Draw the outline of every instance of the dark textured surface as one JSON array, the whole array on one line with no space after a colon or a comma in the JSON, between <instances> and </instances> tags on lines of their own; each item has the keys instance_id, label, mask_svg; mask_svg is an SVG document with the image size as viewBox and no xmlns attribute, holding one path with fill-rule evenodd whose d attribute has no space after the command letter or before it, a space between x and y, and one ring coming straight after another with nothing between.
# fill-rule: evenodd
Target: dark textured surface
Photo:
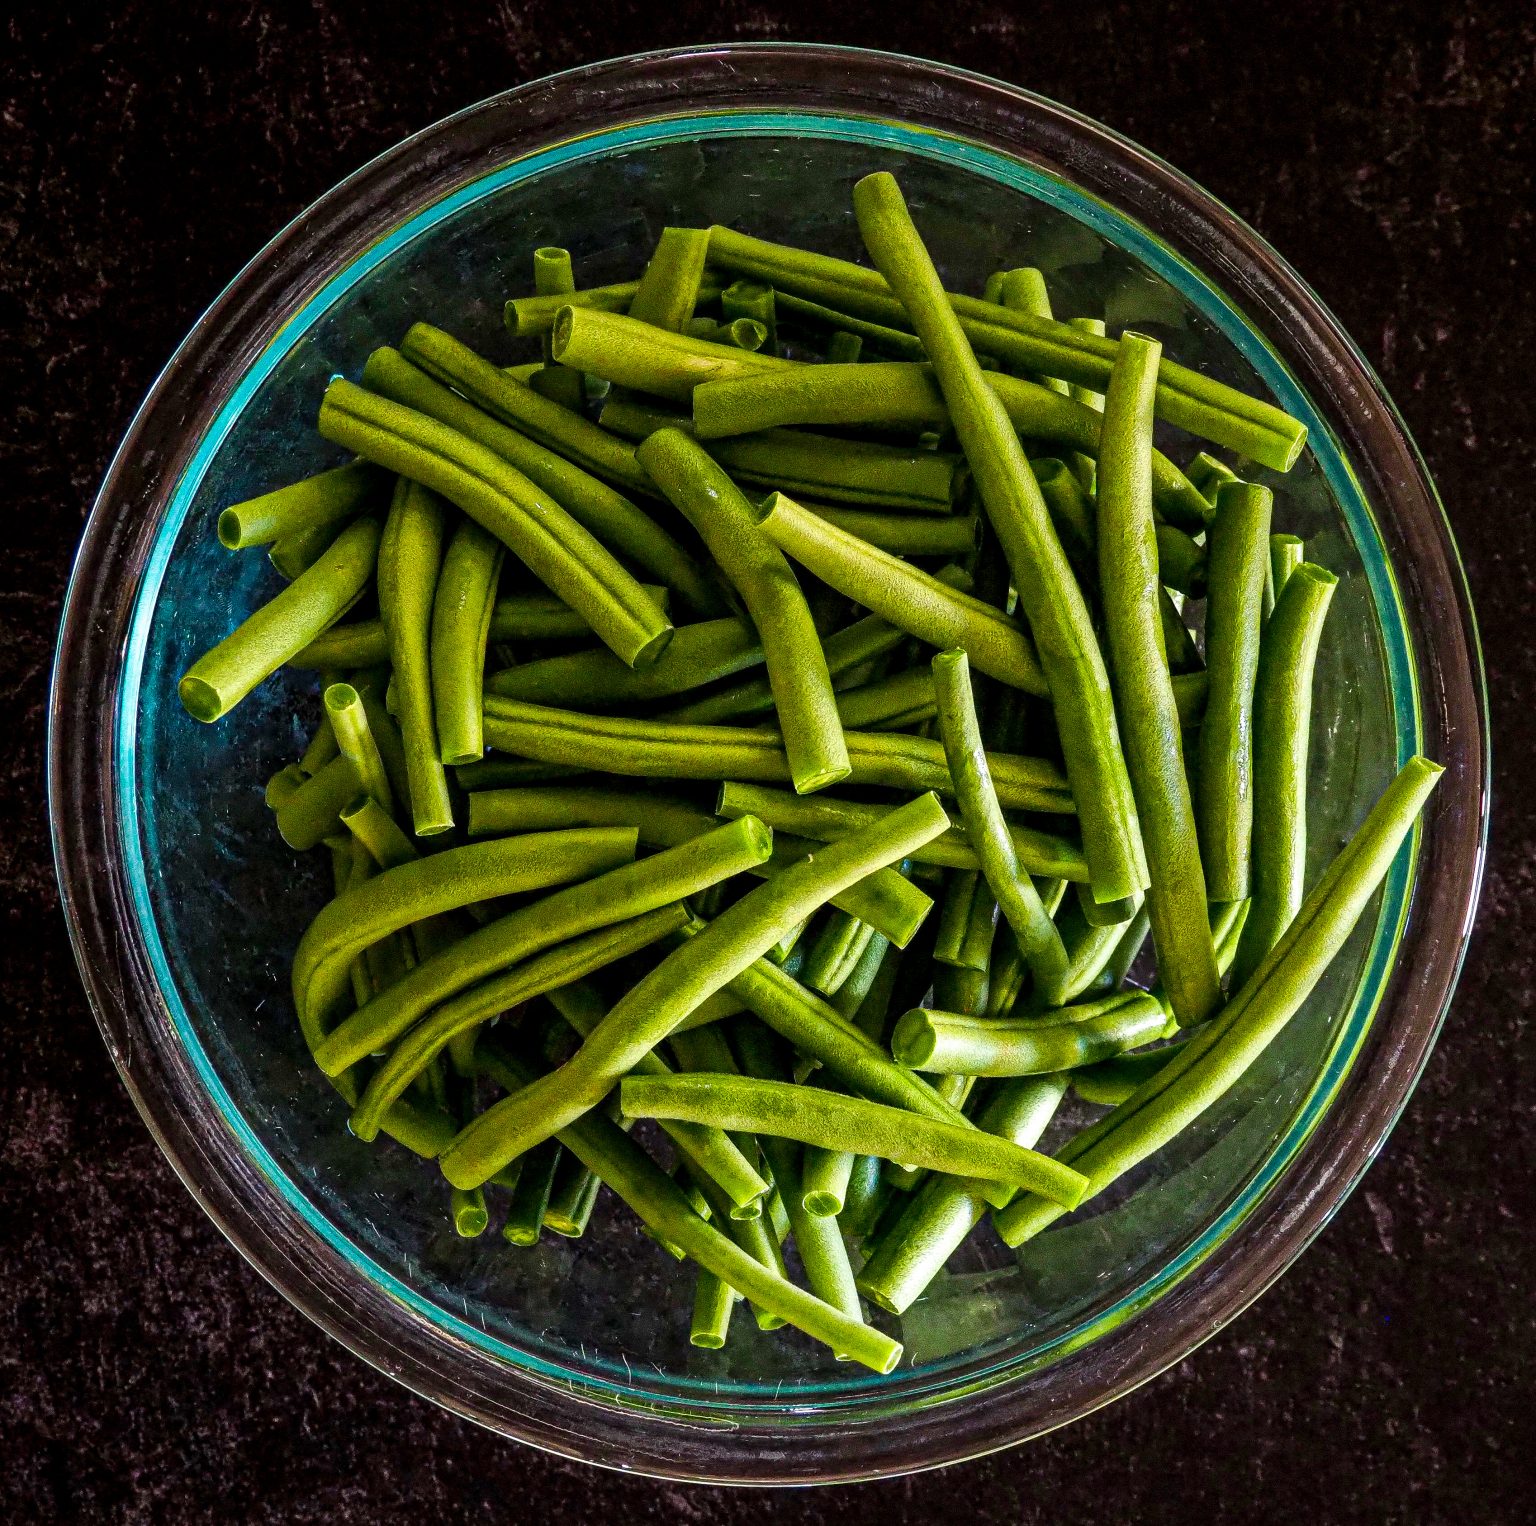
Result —
<instances>
[{"instance_id":1,"label":"dark textured surface","mask_svg":"<svg viewBox=\"0 0 1536 1526\"><path fill-rule=\"evenodd\" d=\"M345 8L316 4L216 6L212 22L167 5L24 5L0 48L0 422L7 537L0 563L0 680L10 744L0 765L0 1289L0 1518L43 1521L810 1520L917 1522L963 1514L978 1523L1109 1521L1510 1521L1530 1519L1532 1482L1533 1081L1527 1030L1536 926L1530 724L1536 414L1527 378L1536 143L1536 21L1528 4L1044 5L739 4L601 5ZM728 36L878 43L1010 78L1104 120L1179 165L1256 225L1310 279L1378 366L1417 434L1459 533L1484 625L1501 783L1482 922L1450 1024L1413 1104L1363 1188L1283 1283L1227 1331L1136 1397L1026 1450L938 1475L857 1489L771 1496L667 1488L611 1477L500 1442L415 1399L320 1336L229 1249L164 1164L116 1080L82 999L57 905L41 798L45 684L68 560L95 485L132 410L197 312L282 222L365 158L448 111L535 75L633 49Z\"/></svg>"}]
</instances>

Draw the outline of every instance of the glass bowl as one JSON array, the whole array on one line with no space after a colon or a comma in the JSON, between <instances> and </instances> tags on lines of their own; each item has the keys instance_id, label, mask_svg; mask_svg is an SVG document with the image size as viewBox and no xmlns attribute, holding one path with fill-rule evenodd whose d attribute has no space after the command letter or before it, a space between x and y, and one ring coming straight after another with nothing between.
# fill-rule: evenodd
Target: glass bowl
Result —
<instances>
[{"instance_id":1,"label":"glass bowl","mask_svg":"<svg viewBox=\"0 0 1536 1526\"><path fill-rule=\"evenodd\" d=\"M1486 818L1486 726L1475 629L1453 541L1420 459L1366 363L1298 277L1246 227L1183 177L1105 129L1023 91L941 66L873 52L752 44L644 55L563 74L482 103L410 139L333 190L262 250L193 329L141 408L103 484L73 575L52 696L51 793L58 868L79 963L114 1061L170 1161L231 1241L293 1302L362 1357L419 1392L496 1430L574 1458L666 1477L780 1484L892 1475L984 1453L1071 1421L1174 1363L1258 1295L1300 1253L1368 1165L1418 1078L1453 988L1477 898ZM501 300L527 288L533 246L568 245L583 284L629 277L665 222L729 224L857 257L849 188L874 167L896 171L951 287L976 291L989 271L1024 257L1047 270L1060 312L1091 312L1162 336L1177 359L1273 398L1309 425L1310 451L1278 487L1277 521L1343 576L1319 669L1310 802L1314 859L1325 862L1405 756L1421 750L1448 766L1416 841L1318 992L1240 1087L1116 1192L1015 1253L977 1242L901 1321L906 1363L884 1378L834 1362L793 1332L764 1337L743 1319L721 1353L687 1345L687 1282L610 1200L587 1236L523 1249L453 1235L435 1168L349 1136L341 1103L308 1062L288 1001L288 958L323 889L278 843L262 800L262 781L303 746L301 684L272 681L218 726L193 723L175 700L176 675L275 586L263 556L230 556L213 534L220 507L336 460L311 427L323 384L423 317L510 361Z\"/></svg>"}]
</instances>

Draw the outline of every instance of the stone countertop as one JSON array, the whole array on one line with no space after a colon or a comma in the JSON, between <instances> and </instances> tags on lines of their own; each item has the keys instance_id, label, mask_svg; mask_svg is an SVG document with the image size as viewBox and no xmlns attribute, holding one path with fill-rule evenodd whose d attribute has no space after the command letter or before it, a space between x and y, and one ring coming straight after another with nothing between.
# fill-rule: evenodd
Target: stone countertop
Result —
<instances>
[{"instance_id":1,"label":"stone countertop","mask_svg":"<svg viewBox=\"0 0 1536 1526\"><path fill-rule=\"evenodd\" d=\"M1506 1521L1529 1517L1536 1232L1527 1020L1533 989L1533 709L1520 692L1536 675L1530 608L1536 583L1536 412L1526 364L1536 333L1530 294L1536 146L1536 15L1515 0L1461 4L1032 5L1026 12L989 3L671 4L664 21L621 1L399 8L251 3L201 10L133 0L90 8L23 0L0 58L0 433L8 546L0 562L0 687L11 718L0 783L0 1514L17 1521L473 1522L502 1520L835 1521L1022 1523ZM1026 1449L918 1479L841 1490L775 1494L688 1490L607 1475L503 1442L413 1397L326 1339L241 1262L179 1184L132 1110L87 1013L57 902L42 787L47 672L71 551L109 454L161 364L218 289L285 220L371 155L454 109L529 77L631 50L722 37L852 42L938 57L1020 83L1105 121L1181 167L1256 226L1313 283L1380 371L1426 454L1459 536L1482 618L1496 739L1496 820L1482 915L1455 1008L1416 1097L1362 1188L1276 1289L1180 1366L1118 1405Z\"/></svg>"}]
</instances>

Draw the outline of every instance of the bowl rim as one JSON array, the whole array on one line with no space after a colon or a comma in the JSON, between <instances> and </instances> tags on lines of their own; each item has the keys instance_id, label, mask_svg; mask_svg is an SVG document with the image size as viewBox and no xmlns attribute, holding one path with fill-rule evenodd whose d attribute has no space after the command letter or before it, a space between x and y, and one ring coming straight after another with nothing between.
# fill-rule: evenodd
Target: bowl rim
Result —
<instances>
[{"instance_id":1,"label":"bowl rim","mask_svg":"<svg viewBox=\"0 0 1536 1526\"><path fill-rule=\"evenodd\" d=\"M814 45L753 43L664 50L586 66L499 94L426 128L364 166L288 224L235 278L193 327L141 405L108 471L77 555L61 627L49 716L50 803L60 887L78 962L112 1058L166 1156L227 1237L292 1302L371 1364L459 1413L563 1455L670 1478L777 1484L886 1476L980 1455L1070 1421L1157 1375L1246 1307L1300 1254L1361 1176L1410 1095L1445 1013L1475 911L1487 831L1487 711L1474 617L1453 538L1421 460L1377 378L1321 303L1259 237L1183 176L1102 126L1009 84L900 55ZM434 194L576 136L633 121L743 107L879 115L933 128L1113 189L1119 209L1199 258L1222 290L1242 293L1242 308L1311 387L1323 414L1352 420L1354 453L1382 479L1375 505L1393 505L1391 561L1416 603L1442 616L1416 646L1427 737L1442 742L1449 767L1424 825L1418 883L1394 974L1365 1047L1321 1122L1243 1225L1143 1315L1055 1363L1048 1405L1028 1380L951 1403L925 1404L875 1433L841 1419L795 1431L790 1456L773 1427L685 1428L614 1413L537 1383L445 1338L401 1330L394 1305L360 1302L344 1266L272 1226L270 1186L201 1129L182 1103L197 1083L184 1058L155 1043L145 1019L161 1000L144 949L120 930L133 927L116 850L112 730L95 719L114 712L125 628L136 600L125 596L121 569L141 567L144 546L168 492L226 394L201 375L211 355L220 354L221 376L240 376L262 351L305 284L291 260L306 244L327 240L340 269L376 229L380 208L413 184Z\"/></svg>"}]
</instances>

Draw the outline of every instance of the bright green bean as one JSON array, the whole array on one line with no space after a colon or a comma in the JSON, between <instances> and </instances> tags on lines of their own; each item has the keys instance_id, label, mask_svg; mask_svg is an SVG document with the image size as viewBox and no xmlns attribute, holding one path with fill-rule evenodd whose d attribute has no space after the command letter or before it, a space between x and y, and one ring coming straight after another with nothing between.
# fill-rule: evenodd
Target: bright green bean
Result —
<instances>
[{"instance_id":1,"label":"bright green bean","mask_svg":"<svg viewBox=\"0 0 1536 1526\"><path fill-rule=\"evenodd\" d=\"M476 522L466 519L455 530L444 555L432 608L429 641L430 676L440 759L443 764L462 765L483 757L483 677L498 579L505 549L502 543Z\"/></svg>"},{"instance_id":2,"label":"bright green bean","mask_svg":"<svg viewBox=\"0 0 1536 1526\"><path fill-rule=\"evenodd\" d=\"M1032 463L1040 489L1055 528L1074 571L1085 590L1097 590L1097 534L1095 508L1081 484L1079 475L1061 461L1051 458L1039 458Z\"/></svg>"},{"instance_id":3,"label":"bright green bean","mask_svg":"<svg viewBox=\"0 0 1536 1526\"><path fill-rule=\"evenodd\" d=\"M1259 657L1264 579L1268 567L1272 495L1267 488L1245 483L1225 484L1217 494L1217 511L1210 530L1210 591L1206 611L1206 652L1208 695L1200 731L1198 757L1199 797L1194 806L1208 894L1215 901L1236 901L1248 896L1250 848L1253 831L1253 773L1254 687Z\"/></svg>"},{"instance_id":4,"label":"bright green bean","mask_svg":"<svg viewBox=\"0 0 1536 1526\"><path fill-rule=\"evenodd\" d=\"M867 248L901 300L925 346L988 517L1000 541L1031 630L1053 704L1066 767L1078 808L1094 894L1100 900L1114 900L1146 887L1147 869L1107 673L1085 602L1056 535L1023 449L1001 403L990 389L945 294L893 176L882 172L865 177L854 188L855 211Z\"/></svg>"},{"instance_id":5,"label":"bright green bean","mask_svg":"<svg viewBox=\"0 0 1536 1526\"><path fill-rule=\"evenodd\" d=\"M197 660L181 679L177 690L187 712L200 721L213 723L344 614L358 599L374 570L381 531L376 519L360 519L343 531L322 558L248 618L234 632Z\"/></svg>"},{"instance_id":6,"label":"bright green bean","mask_svg":"<svg viewBox=\"0 0 1536 1526\"><path fill-rule=\"evenodd\" d=\"M275 542L310 531L328 532L333 539L347 521L381 497L389 482L388 474L369 462L354 461L225 509L219 517L217 531L221 543L231 550Z\"/></svg>"},{"instance_id":7,"label":"bright green bean","mask_svg":"<svg viewBox=\"0 0 1536 1526\"><path fill-rule=\"evenodd\" d=\"M1231 467L1207 452L1201 450L1192 459L1187 470L1190 479L1213 506L1218 491L1222 484L1239 481L1238 475Z\"/></svg>"},{"instance_id":8,"label":"bright green bean","mask_svg":"<svg viewBox=\"0 0 1536 1526\"><path fill-rule=\"evenodd\" d=\"M1102 1120L1075 1138L1061 1154L1088 1177L1091 1197L1160 1148L1230 1090L1305 1001L1354 928L1415 824L1443 769L1423 757L1414 757L1405 765L1305 901L1287 931L1213 1022L1199 1029L1168 1063ZM998 1214L995 1224L1007 1244L1018 1245L1059 1217L1060 1208L1031 1192Z\"/></svg>"},{"instance_id":9,"label":"bright green bean","mask_svg":"<svg viewBox=\"0 0 1536 1526\"><path fill-rule=\"evenodd\" d=\"M1178 716L1160 637L1156 548L1147 463L1152 431L1152 404L1161 345L1143 336L1127 333L1122 339L1106 395L1103 440L1098 466L1098 521L1100 573L1108 647L1151 874L1146 900L1161 973L1179 1023L1187 1025L1207 1018L1222 998L1208 919L1206 889L1190 791L1183 764Z\"/></svg>"},{"instance_id":10,"label":"bright green bean","mask_svg":"<svg viewBox=\"0 0 1536 1526\"><path fill-rule=\"evenodd\" d=\"M692 1345L704 1349L721 1349L726 1343L736 1298L735 1290L713 1273L700 1267L696 1272L689 1338Z\"/></svg>"},{"instance_id":11,"label":"bright green bean","mask_svg":"<svg viewBox=\"0 0 1536 1526\"><path fill-rule=\"evenodd\" d=\"M829 999L837 993L858 965L871 938L877 935L874 928L834 908L829 913L807 954L801 977L806 986Z\"/></svg>"},{"instance_id":12,"label":"bright green bean","mask_svg":"<svg viewBox=\"0 0 1536 1526\"><path fill-rule=\"evenodd\" d=\"M1290 573L1261 638L1254 707L1254 812L1263 829L1254 835L1251 906L1234 961L1232 977L1237 986L1246 982L1292 921L1303 899L1307 836L1307 781L1314 666L1324 622L1337 580L1333 574L1310 563L1301 563Z\"/></svg>"},{"instance_id":13,"label":"bright green bean","mask_svg":"<svg viewBox=\"0 0 1536 1526\"><path fill-rule=\"evenodd\" d=\"M670 227L663 229L628 309L630 318L668 331L679 332L685 330L694 313L707 256L709 240L707 230Z\"/></svg>"},{"instance_id":14,"label":"bright green bean","mask_svg":"<svg viewBox=\"0 0 1536 1526\"><path fill-rule=\"evenodd\" d=\"M599 1178L568 1150L553 1181L544 1219L544 1226L563 1238L580 1238L585 1232L595 1206L601 1184Z\"/></svg>"},{"instance_id":15,"label":"bright green bean","mask_svg":"<svg viewBox=\"0 0 1536 1526\"><path fill-rule=\"evenodd\" d=\"M662 1041L692 1008L727 984L836 893L876 870L904 857L944 829L949 822L935 795L927 794L896 811L877 826L788 869L742 897L699 934L676 949L621 999L576 1055L545 1081L501 1102L470 1124L442 1155L444 1173L455 1185L474 1186L532 1145L596 1105L643 1054Z\"/></svg>"},{"instance_id":16,"label":"bright green bean","mask_svg":"<svg viewBox=\"0 0 1536 1526\"><path fill-rule=\"evenodd\" d=\"M1022 267L1004 273L996 297L997 304L1012 311L1028 314L1050 321L1054 315L1044 275L1038 268ZM1049 390L1064 395L1069 394L1067 381L1041 377L1036 379Z\"/></svg>"},{"instance_id":17,"label":"bright green bean","mask_svg":"<svg viewBox=\"0 0 1536 1526\"><path fill-rule=\"evenodd\" d=\"M1270 564L1266 590L1267 602L1265 613L1267 619L1290 574L1303 562L1305 554L1305 542L1299 537L1291 534L1277 533L1270 536Z\"/></svg>"},{"instance_id":18,"label":"bright green bean","mask_svg":"<svg viewBox=\"0 0 1536 1526\"><path fill-rule=\"evenodd\" d=\"M990 963L998 906L997 901L979 870L962 870L951 873L942 905L933 957L939 964L985 973Z\"/></svg>"},{"instance_id":19,"label":"bright green bean","mask_svg":"<svg viewBox=\"0 0 1536 1526\"><path fill-rule=\"evenodd\" d=\"M765 331L766 337L764 348L771 354L778 355L776 300L773 288L769 285L749 280L738 280L723 289L720 296L722 316L728 320L745 319L759 323ZM708 243L708 230L695 230L703 238L706 254Z\"/></svg>"},{"instance_id":20,"label":"bright green bean","mask_svg":"<svg viewBox=\"0 0 1536 1526\"><path fill-rule=\"evenodd\" d=\"M1197 543L1190 535L1174 526L1159 522L1155 527L1159 578L1163 585L1188 597L1200 598L1205 596L1207 587L1207 547Z\"/></svg>"},{"instance_id":21,"label":"bright green bean","mask_svg":"<svg viewBox=\"0 0 1536 1526\"><path fill-rule=\"evenodd\" d=\"M276 813L276 824L284 842L290 847L302 851L317 847L321 841L339 830L339 814L355 797L363 785L354 764L338 755L314 775L279 807Z\"/></svg>"},{"instance_id":22,"label":"bright green bean","mask_svg":"<svg viewBox=\"0 0 1536 1526\"><path fill-rule=\"evenodd\" d=\"M1042 1003L1055 1006L1064 1000L1069 960L1060 937L1017 850L994 789L975 708L966 651L950 650L936 655L932 665L939 727L962 821L982 871L1029 967Z\"/></svg>"},{"instance_id":23,"label":"bright green bean","mask_svg":"<svg viewBox=\"0 0 1536 1526\"><path fill-rule=\"evenodd\" d=\"M326 437L353 444L361 452L442 493L499 538L555 593L583 614L601 639L634 667L659 657L672 628L646 597L637 582L593 536L523 474L477 442L423 414L377 396L339 378L329 383L321 409L319 427Z\"/></svg>"},{"instance_id":24,"label":"bright green bean","mask_svg":"<svg viewBox=\"0 0 1536 1526\"><path fill-rule=\"evenodd\" d=\"M275 812L292 799L307 781L308 775L296 764L289 763L270 777L264 789L264 802L268 808Z\"/></svg>"},{"instance_id":25,"label":"bright green bean","mask_svg":"<svg viewBox=\"0 0 1536 1526\"><path fill-rule=\"evenodd\" d=\"M848 534L892 555L905 556L962 557L973 553L979 546L982 522L975 515L936 517L892 514L822 505L800 505L803 509Z\"/></svg>"},{"instance_id":26,"label":"bright green bean","mask_svg":"<svg viewBox=\"0 0 1536 1526\"><path fill-rule=\"evenodd\" d=\"M909 669L866 684L840 691L836 697L836 707L843 726L850 729L875 730L894 730L931 719L937 711L931 674L920 669Z\"/></svg>"},{"instance_id":27,"label":"bright green bean","mask_svg":"<svg viewBox=\"0 0 1536 1526\"><path fill-rule=\"evenodd\" d=\"M338 743L340 754L352 764L364 792L375 800L384 811L393 812L393 794L376 738L373 734L368 713L356 688L346 683L335 683L326 688L323 697L325 709Z\"/></svg>"}]
</instances>

